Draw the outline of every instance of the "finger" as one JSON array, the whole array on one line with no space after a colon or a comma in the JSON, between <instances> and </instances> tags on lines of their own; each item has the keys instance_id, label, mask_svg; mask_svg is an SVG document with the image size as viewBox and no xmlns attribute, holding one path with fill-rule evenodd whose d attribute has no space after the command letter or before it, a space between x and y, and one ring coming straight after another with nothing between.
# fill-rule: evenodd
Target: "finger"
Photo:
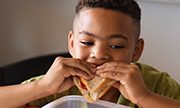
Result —
<instances>
[{"instance_id":1,"label":"finger","mask_svg":"<svg viewBox=\"0 0 180 108\"><path fill-rule=\"evenodd\" d=\"M84 71L88 73L90 75L95 71L95 67L93 67L93 65L87 62L83 61L79 59L74 59L74 62L70 62L72 63L68 64L77 68L79 68Z\"/></svg>"},{"instance_id":2,"label":"finger","mask_svg":"<svg viewBox=\"0 0 180 108\"><path fill-rule=\"evenodd\" d=\"M116 66L118 63L118 65L125 66L129 64L122 62L117 62L113 61L115 62L107 62L97 67L98 68L102 68Z\"/></svg>"},{"instance_id":3,"label":"finger","mask_svg":"<svg viewBox=\"0 0 180 108\"><path fill-rule=\"evenodd\" d=\"M125 85L127 83L124 81L125 75L119 72L103 72L105 73L101 73L100 76L100 77L105 78L114 79L112 80L120 81L118 82L122 85Z\"/></svg>"},{"instance_id":4,"label":"finger","mask_svg":"<svg viewBox=\"0 0 180 108\"><path fill-rule=\"evenodd\" d=\"M65 58L59 58L62 60L59 60L65 64L65 65L77 68L82 70L89 74L91 76L93 72L95 69L94 67L93 69L93 66L86 62L79 59Z\"/></svg>"},{"instance_id":5,"label":"finger","mask_svg":"<svg viewBox=\"0 0 180 108\"><path fill-rule=\"evenodd\" d=\"M84 71L77 68L71 68L75 71L70 71L70 74L74 76L78 76L83 77L83 78L89 80L91 79L96 75L92 74L88 75L90 74L88 74Z\"/></svg>"},{"instance_id":6,"label":"finger","mask_svg":"<svg viewBox=\"0 0 180 108\"><path fill-rule=\"evenodd\" d=\"M120 84L118 90L119 88L119 90L124 97L129 100L129 96L126 88L124 85Z\"/></svg>"},{"instance_id":7,"label":"finger","mask_svg":"<svg viewBox=\"0 0 180 108\"><path fill-rule=\"evenodd\" d=\"M121 71L123 73L128 73L126 72L130 69L127 69L131 66L128 65L124 65L126 64L116 62L112 62L110 63L106 63L96 68L96 73L98 73L98 74L105 71Z\"/></svg>"},{"instance_id":8,"label":"finger","mask_svg":"<svg viewBox=\"0 0 180 108\"><path fill-rule=\"evenodd\" d=\"M128 74L135 71L139 71L139 67L135 64L128 64L120 62L121 63L117 62L110 62L112 63L108 63L102 66L97 68L96 70L96 74L97 72L98 74L103 72L106 71L115 71L120 72L126 74Z\"/></svg>"},{"instance_id":9,"label":"finger","mask_svg":"<svg viewBox=\"0 0 180 108\"><path fill-rule=\"evenodd\" d=\"M120 91L123 91L124 89L124 87L121 83L117 82L113 84L113 88L114 87Z\"/></svg>"},{"instance_id":10,"label":"finger","mask_svg":"<svg viewBox=\"0 0 180 108\"><path fill-rule=\"evenodd\" d=\"M122 68L115 69L113 68L103 68L105 69L100 69L96 70L96 74L99 75L102 73L107 72L111 72L115 75L117 74L115 73L127 74L129 72L128 69Z\"/></svg>"},{"instance_id":11,"label":"finger","mask_svg":"<svg viewBox=\"0 0 180 108\"><path fill-rule=\"evenodd\" d=\"M79 76L89 80L90 79L94 77L94 74L91 75L91 76L86 72L80 69L72 67L67 66L66 68L66 72L63 73L64 77L68 77L72 75L73 76Z\"/></svg>"},{"instance_id":12,"label":"finger","mask_svg":"<svg viewBox=\"0 0 180 108\"><path fill-rule=\"evenodd\" d=\"M107 72L100 73L99 76L103 78L107 78L112 79L117 81L121 81L124 76L124 74L119 72L105 71Z\"/></svg>"},{"instance_id":13,"label":"finger","mask_svg":"<svg viewBox=\"0 0 180 108\"><path fill-rule=\"evenodd\" d=\"M129 99L128 96L125 86L118 82L117 82L112 86L114 87L120 91L120 93L128 99Z\"/></svg>"}]
</instances>

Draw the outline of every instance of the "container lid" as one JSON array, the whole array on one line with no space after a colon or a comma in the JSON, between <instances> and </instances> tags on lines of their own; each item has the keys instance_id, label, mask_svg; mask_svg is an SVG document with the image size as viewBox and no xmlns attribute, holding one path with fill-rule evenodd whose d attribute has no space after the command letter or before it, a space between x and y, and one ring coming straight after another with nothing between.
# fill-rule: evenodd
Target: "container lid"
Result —
<instances>
[{"instance_id":1,"label":"container lid","mask_svg":"<svg viewBox=\"0 0 180 108\"><path fill-rule=\"evenodd\" d=\"M83 96L75 95L68 95L70 96L65 96L54 101L49 103L41 108L131 108L127 106L126 106L113 103L107 101L99 100L95 102L91 103L87 102L86 99L85 100Z\"/></svg>"}]
</instances>

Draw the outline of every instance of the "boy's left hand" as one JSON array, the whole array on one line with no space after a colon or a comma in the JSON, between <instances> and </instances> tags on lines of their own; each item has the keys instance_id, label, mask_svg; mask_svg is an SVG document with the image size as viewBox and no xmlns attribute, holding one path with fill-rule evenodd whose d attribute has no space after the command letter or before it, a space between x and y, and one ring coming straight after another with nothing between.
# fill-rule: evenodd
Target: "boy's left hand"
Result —
<instances>
[{"instance_id":1,"label":"boy's left hand","mask_svg":"<svg viewBox=\"0 0 180 108\"><path fill-rule=\"evenodd\" d=\"M146 97L149 93L148 89L146 87L142 78L141 72L140 71L137 65L133 64L129 64L120 62L107 62L109 63L104 63L104 64L98 67L96 72L100 77L112 79L117 81L117 83L113 86L116 87L120 91L123 96L128 99L132 101L133 103L138 104L141 99L141 98Z\"/></svg>"}]
</instances>

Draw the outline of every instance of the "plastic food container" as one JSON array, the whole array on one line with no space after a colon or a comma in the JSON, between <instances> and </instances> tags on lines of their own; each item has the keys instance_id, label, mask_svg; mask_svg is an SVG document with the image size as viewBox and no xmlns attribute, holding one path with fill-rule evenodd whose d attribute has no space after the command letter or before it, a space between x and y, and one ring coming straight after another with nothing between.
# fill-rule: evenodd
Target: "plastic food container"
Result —
<instances>
[{"instance_id":1,"label":"plastic food container","mask_svg":"<svg viewBox=\"0 0 180 108\"><path fill-rule=\"evenodd\" d=\"M47 104L48 105L46 105L41 108L130 108L130 107L122 105L120 105L113 103L105 101L99 100L95 102L91 103L89 103L81 96L73 95L69 95L71 96L65 96L52 102Z\"/></svg>"}]
</instances>

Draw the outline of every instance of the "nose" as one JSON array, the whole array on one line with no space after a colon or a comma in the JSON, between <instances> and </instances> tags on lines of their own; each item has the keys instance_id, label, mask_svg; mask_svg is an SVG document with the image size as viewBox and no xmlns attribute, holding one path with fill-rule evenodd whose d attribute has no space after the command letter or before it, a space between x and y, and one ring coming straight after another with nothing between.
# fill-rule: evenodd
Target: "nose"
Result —
<instances>
[{"instance_id":1,"label":"nose","mask_svg":"<svg viewBox=\"0 0 180 108\"><path fill-rule=\"evenodd\" d=\"M104 47L107 45L98 45L94 47L90 55L93 59L94 58L101 60L107 60L111 58L110 53L108 49L108 47Z\"/></svg>"}]
</instances>

